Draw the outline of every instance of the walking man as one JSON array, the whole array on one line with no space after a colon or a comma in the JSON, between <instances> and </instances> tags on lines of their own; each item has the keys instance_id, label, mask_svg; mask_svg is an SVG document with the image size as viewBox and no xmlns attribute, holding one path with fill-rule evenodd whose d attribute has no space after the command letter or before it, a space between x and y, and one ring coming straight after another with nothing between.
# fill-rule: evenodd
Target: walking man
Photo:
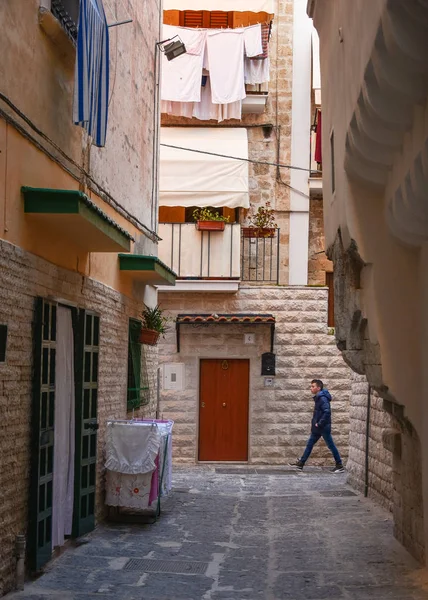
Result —
<instances>
[{"instance_id":1,"label":"walking man","mask_svg":"<svg viewBox=\"0 0 428 600\"><path fill-rule=\"evenodd\" d=\"M291 466L295 466L298 470L302 471L304 466L310 455L314 446L322 436L330 451L332 452L336 465L332 471L334 473L343 473L344 469L340 455L334 443L331 433L331 409L330 404L331 400L331 396L328 391L323 389L323 382L317 378L311 381L311 391L314 401L314 409L311 427L311 434L308 440L306 448L301 458L294 463L290 463Z\"/></svg>"}]
</instances>

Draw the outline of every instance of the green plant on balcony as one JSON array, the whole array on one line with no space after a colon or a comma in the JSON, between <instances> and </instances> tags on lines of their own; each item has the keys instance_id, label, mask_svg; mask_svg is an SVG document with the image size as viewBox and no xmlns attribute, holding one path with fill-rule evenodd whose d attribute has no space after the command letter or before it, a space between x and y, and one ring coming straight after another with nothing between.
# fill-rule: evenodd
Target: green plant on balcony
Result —
<instances>
[{"instance_id":1,"label":"green plant on balcony","mask_svg":"<svg viewBox=\"0 0 428 600\"><path fill-rule=\"evenodd\" d=\"M141 314L142 326L140 337L140 343L151 345L156 345L160 336L166 334L168 323L171 322L169 318L165 316L163 311L158 304L153 309L144 304L144 309Z\"/></svg>"},{"instance_id":2,"label":"green plant on balcony","mask_svg":"<svg viewBox=\"0 0 428 600\"><path fill-rule=\"evenodd\" d=\"M203 208L198 208L193 211L193 217L196 222L196 226L198 230L217 231L223 231L225 227L225 223L229 222L229 217L225 217L222 215L205 207Z\"/></svg>"},{"instance_id":3,"label":"green plant on balcony","mask_svg":"<svg viewBox=\"0 0 428 600\"><path fill-rule=\"evenodd\" d=\"M256 211L252 207L250 210L249 227L243 227L243 237L274 237L275 233L275 229L277 229L277 224L275 220L274 209L272 209L269 201L263 206L259 206Z\"/></svg>"}]
</instances>

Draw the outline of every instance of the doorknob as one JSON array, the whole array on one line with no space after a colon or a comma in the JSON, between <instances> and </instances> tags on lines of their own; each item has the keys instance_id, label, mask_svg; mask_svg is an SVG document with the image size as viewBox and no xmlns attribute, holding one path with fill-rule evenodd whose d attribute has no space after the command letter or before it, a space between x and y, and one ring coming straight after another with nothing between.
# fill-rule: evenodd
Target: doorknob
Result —
<instances>
[{"instance_id":1,"label":"doorknob","mask_svg":"<svg viewBox=\"0 0 428 600\"><path fill-rule=\"evenodd\" d=\"M226 403L223 403L223 407L226 407Z\"/></svg>"},{"instance_id":2,"label":"doorknob","mask_svg":"<svg viewBox=\"0 0 428 600\"><path fill-rule=\"evenodd\" d=\"M203 408L205 407L205 403L203 401L201 404L202 409Z\"/></svg>"}]
</instances>

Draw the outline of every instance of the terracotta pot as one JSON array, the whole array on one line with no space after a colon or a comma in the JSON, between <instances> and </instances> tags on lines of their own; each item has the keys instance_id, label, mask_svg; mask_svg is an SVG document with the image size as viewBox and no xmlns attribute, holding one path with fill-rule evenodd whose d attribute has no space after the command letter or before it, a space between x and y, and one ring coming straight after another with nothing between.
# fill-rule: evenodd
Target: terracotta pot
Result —
<instances>
[{"instance_id":1,"label":"terracotta pot","mask_svg":"<svg viewBox=\"0 0 428 600\"><path fill-rule=\"evenodd\" d=\"M223 221L197 221L196 228L201 231L224 231L225 227L225 222Z\"/></svg>"},{"instance_id":2,"label":"terracotta pot","mask_svg":"<svg viewBox=\"0 0 428 600\"><path fill-rule=\"evenodd\" d=\"M244 238L273 238L275 235L275 228L266 228L246 227L242 227L242 234Z\"/></svg>"},{"instance_id":3,"label":"terracotta pot","mask_svg":"<svg viewBox=\"0 0 428 600\"><path fill-rule=\"evenodd\" d=\"M149 345L153 346L157 344L160 334L160 333L154 330L148 329L144 329L144 327L141 331L139 340L141 344Z\"/></svg>"}]
</instances>

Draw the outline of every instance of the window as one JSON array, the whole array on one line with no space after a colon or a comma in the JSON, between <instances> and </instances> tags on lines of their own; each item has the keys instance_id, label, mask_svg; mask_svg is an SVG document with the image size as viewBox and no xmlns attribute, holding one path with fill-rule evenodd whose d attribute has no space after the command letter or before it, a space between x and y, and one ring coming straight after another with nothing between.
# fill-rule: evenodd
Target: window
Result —
<instances>
[{"instance_id":1,"label":"window","mask_svg":"<svg viewBox=\"0 0 428 600\"><path fill-rule=\"evenodd\" d=\"M335 327L334 312L334 272L326 272L326 285L328 288L328 327Z\"/></svg>"},{"instance_id":2,"label":"window","mask_svg":"<svg viewBox=\"0 0 428 600\"><path fill-rule=\"evenodd\" d=\"M77 30L79 15L79 10L80 0L52 0L51 6L51 10L55 17L57 18L68 35L73 42L77 42Z\"/></svg>"},{"instance_id":3,"label":"window","mask_svg":"<svg viewBox=\"0 0 428 600\"><path fill-rule=\"evenodd\" d=\"M139 341L141 329L141 321L134 319L129 319L128 363L128 376L127 399L127 407L128 411L138 408L143 405L148 403L149 399L149 390L145 356L142 350L142 346Z\"/></svg>"}]
</instances>

